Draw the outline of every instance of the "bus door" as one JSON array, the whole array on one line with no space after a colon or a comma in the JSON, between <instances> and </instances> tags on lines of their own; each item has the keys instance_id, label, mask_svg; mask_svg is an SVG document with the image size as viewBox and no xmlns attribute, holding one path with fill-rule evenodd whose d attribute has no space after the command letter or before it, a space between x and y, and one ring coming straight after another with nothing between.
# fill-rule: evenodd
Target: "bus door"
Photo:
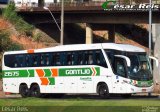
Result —
<instances>
[{"instance_id":1,"label":"bus door","mask_svg":"<svg viewBox=\"0 0 160 112\"><path fill-rule=\"evenodd\" d=\"M113 88L116 93L126 93L127 89L126 91L127 88L126 88L123 80L127 77L127 66L130 66L130 59L128 57L121 55L115 55L114 59L113 70L114 68L115 77L113 79L113 84L114 82L113 86L114 86Z\"/></svg>"}]
</instances>

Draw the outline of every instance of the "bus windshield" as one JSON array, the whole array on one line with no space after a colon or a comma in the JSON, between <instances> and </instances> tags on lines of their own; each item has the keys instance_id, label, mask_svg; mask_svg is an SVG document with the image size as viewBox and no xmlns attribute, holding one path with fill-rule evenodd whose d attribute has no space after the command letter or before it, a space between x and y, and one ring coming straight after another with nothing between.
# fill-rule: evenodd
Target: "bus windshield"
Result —
<instances>
[{"instance_id":1,"label":"bus windshield","mask_svg":"<svg viewBox=\"0 0 160 112\"><path fill-rule=\"evenodd\" d=\"M150 62L148 57L146 53L144 52L128 52L112 50L106 50L106 53L108 57L114 72L116 75L120 75L120 76L135 80L140 81L148 81L153 79L153 76L151 72ZM132 66L128 67L127 66L124 61L123 61L119 59L118 60L117 62L117 60L115 56L116 55L122 55L126 56L130 59L131 63L131 65ZM121 66L119 67L117 63L118 63L118 61L121 62ZM120 71L122 71L122 67L123 69L124 67L123 72L119 72ZM125 71L125 74L124 72ZM122 73L124 74L121 74Z\"/></svg>"},{"instance_id":2,"label":"bus windshield","mask_svg":"<svg viewBox=\"0 0 160 112\"><path fill-rule=\"evenodd\" d=\"M153 76L151 72L151 69L148 56L144 53L139 53L141 54L135 53L127 53L127 55L130 59L131 61L131 65L132 66L128 67L128 78L140 81L145 81L154 79L153 78Z\"/></svg>"}]
</instances>

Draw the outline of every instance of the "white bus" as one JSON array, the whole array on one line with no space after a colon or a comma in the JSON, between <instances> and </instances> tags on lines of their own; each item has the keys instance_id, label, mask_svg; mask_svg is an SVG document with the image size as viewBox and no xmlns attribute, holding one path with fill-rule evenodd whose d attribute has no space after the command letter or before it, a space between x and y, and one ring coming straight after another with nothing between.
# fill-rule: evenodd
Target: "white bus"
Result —
<instances>
[{"instance_id":1,"label":"white bus","mask_svg":"<svg viewBox=\"0 0 160 112\"><path fill-rule=\"evenodd\" d=\"M5 52L3 58L2 66L3 76L3 88L4 92L11 93L20 93L22 97L29 97L27 96L39 97L43 94L51 93L56 95L69 94L67 93L80 94L99 94L100 97L108 98L110 94L121 94L122 96L129 97L133 93L152 92L153 88L153 78L151 66L149 58L144 49L130 45L123 44L105 43L100 44L87 44L67 45L52 47L51 48L23 50L24 51L17 51Z\"/></svg>"}]
</instances>

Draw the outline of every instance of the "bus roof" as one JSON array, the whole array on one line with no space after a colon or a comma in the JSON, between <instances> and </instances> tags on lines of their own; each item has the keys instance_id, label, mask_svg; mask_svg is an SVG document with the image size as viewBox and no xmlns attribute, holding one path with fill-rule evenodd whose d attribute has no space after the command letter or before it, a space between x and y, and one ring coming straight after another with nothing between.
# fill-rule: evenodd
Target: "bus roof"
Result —
<instances>
[{"instance_id":1,"label":"bus roof","mask_svg":"<svg viewBox=\"0 0 160 112\"><path fill-rule=\"evenodd\" d=\"M138 47L131 45L127 44L123 44L107 43L100 43L96 44L79 44L65 45L61 45L53 47L46 48L40 49L35 49L34 51L35 53L42 52L51 52L66 51L70 51L83 50L87 50L102 49L100 48L106 49L110 49L122 51L135 52L145 52L145 50L139 47ZM28 53L28 50L22 50L20 51L10 51L4 53L6 54L17 54Z\"/></svg>"}]
</instances>

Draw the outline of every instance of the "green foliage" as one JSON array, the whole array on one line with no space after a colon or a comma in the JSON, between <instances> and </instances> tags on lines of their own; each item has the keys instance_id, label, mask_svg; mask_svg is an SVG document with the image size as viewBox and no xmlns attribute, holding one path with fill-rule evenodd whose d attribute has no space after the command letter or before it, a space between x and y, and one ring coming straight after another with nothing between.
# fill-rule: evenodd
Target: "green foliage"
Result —
<instances>
[{"instance_id":1,"label":"green foliage","mask_svg":"<svg viewBox=\"0 0 160 112\"><path fill-rule=\"evenodd\" d=\"M130 0L124 0L125 5L126 4L130 4Z\"/></svg>"},{"instance_id":2,"label":"green foliage","mask_svg":"<svg viewBox=\"0 0 160 112\"><path fill-rule=\"evenodd\" d=\"M14 43L10 40L9 35L9 33L4 31L3 31L0 30L0 80L2 78L2 74L1 69L2 71L2 63L1 65L2 61L3 52L7 51L11 51L18 50L22 49L22 47L16 43Z\"/></svg>"},{"instance_id":3,"label":"green foliage","mask_svg":"<svg viewBox=\"0 0 160 112\"><path fill-rule=\"evenodd\" d=\"M0 79L2 79L2 70L0 70Z\"/></svg>"},{"instance_id":4,"label":"green foliage","mask_svg":"<svg viewBox=\"0 0 160 112\"><path fill-rule=\"evenodd\" d=\"M15 25L16 30L20 32L18 33L24 34L28 36L32 36L32 32L34 28L34 27L23 20L23 18L21 18L21 17L17 15L16 10L15 12L16 9L14 4L9 4L4 10L3 8L2 15L5 19L9 21L14 25Z\"/></svg>"},{"instance_id":5,"label":"green foliage","mask_svg":"<svg viewBox=\"0 0 160 112\"><path fill-rule=\"evenodd\" d=\"M40 33L36 33L33 37L34 42L35 41L38 41L39 43L41 36L42 38L42 34Z\"/></svg>"},{"instance_id":6,"label":"green foliage","mask_svg":"<svg viewBox=\"0 0 160 112\"><path fill-rule=\"evenodd\" d=\"M0 39L1 37L0 42L1 40L0 52L9 51L18 50L23 48L17 44L12 42L9 38L9 33L4 31L0 31Z\"/></svg>"}]
</instances>

